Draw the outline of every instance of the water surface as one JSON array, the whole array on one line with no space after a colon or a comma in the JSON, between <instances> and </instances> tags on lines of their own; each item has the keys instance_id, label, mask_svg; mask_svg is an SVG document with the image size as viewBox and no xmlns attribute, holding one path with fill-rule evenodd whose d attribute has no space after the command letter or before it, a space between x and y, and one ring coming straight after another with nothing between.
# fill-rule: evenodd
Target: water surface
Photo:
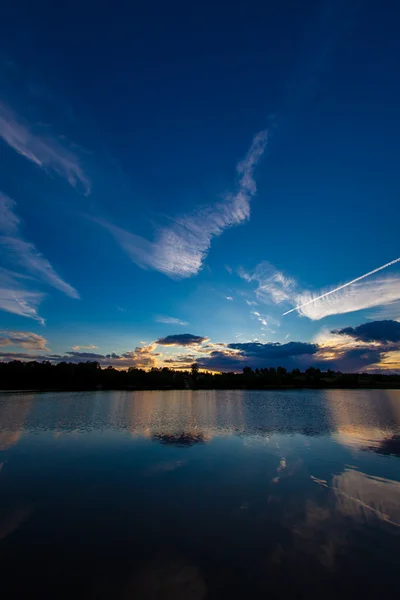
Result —
<instances>
[{"instance_id":1,"label":"water surface","mask_svg":"<svg viewBox=\"0 0 400 600\"><path fill-rule=\"evenodd\" d=\"M174 391L0 394L0 560L3 590L13 590L7 597L180 599L253 598L368 596L396 591L399 564L400 520L400 391L338 391Z\"/></svg>"}]
</instances>

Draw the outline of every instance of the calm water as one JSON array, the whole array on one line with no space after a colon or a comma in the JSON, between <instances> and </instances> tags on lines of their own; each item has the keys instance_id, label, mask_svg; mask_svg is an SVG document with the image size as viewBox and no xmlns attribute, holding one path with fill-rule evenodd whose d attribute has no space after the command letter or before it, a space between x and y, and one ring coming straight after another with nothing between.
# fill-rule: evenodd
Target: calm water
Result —
<instances>
[{"instance_id":1,"label":"calm water","mask_svg":"<svg viewBox=\"0 0 400 600\"><path fill-rule=\"evenodd\" d=\"M0 560L2 592L9 590L5 597L71 598L208 599L220 598L345 597L383 594L398 587L400 535L400 391L196 391L0 394Z\"/></svg>"}]
</instances>

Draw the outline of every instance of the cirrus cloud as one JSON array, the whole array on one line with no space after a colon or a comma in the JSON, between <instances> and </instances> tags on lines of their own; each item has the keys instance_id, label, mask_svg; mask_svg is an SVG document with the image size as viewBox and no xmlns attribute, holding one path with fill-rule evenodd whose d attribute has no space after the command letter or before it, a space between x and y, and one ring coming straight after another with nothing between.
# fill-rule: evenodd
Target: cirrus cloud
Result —
<instances>
[{"instance_id":1,"label":"cirrus cloud","mask_svg":"<svg viewBox=\"0 0 400 600\"><path fill-rule=\"evenodd\" d=\"M175 218L170 226L158 228L154 241L150 241L100 219L92 219L109 231L135 264L144 269L152 268L174 279L186 278L196 275L202 267L211 245L212 239L222 234L225 230L248 220L250 215L250 202L257 190L254 174L255 169L263 154L267 143L267 131L260 131L254 138L246 156L237 166L238 182L236 191L232 194L227 194L223 201L201 207L189 213Z\"/></svg>"},{"instance_id":2,"label":"cirrus cloud","mask_svg":"<svg viewBox=\"0 0 400 600\"><path fill-rule=\"evenodd\" d=\"M61 291L71 298L79 298L78 292L59 275L54 269L50 263L37 249L34 244L24 240L19 229L20 225L20 221L15 212L16 202L6 195L0 192L0 214L2 218L0 222L0 244L3 249L3 259L8 259L10 263L16 264L28 273L36 277L45 283ZM25 277L25 282L30 279Z\"/></svg>"},{"instance_id":3,"label":"cirrus cloud","mask_svg":"<svg viewBox=\"0 0 400 600\"><path fill-rule=\"evenodd\" d=\"M156 318L156 322L161 323L172 325L176 325L185 326L189 324L189 323L180 319L174 317L164 316L160 316Z\"/></svg>"},{"instance_id":4,"label":"cirrus cloud","mask_svg":"<svg viewBox=\"0 0 400 600\"><path fill-rule=\"evenodd\" d=\"M91 184L83 169L78 155L66 146L65 140L61 141L62 138L57 138L47 133L46 135L33 132L32 128L18 115L10 108L0 101L0 136L6 144L29 161L49 172L53 172L65 179L74 188L81 187L86 195L90 194Z\"/></svg>"}]
</instances>

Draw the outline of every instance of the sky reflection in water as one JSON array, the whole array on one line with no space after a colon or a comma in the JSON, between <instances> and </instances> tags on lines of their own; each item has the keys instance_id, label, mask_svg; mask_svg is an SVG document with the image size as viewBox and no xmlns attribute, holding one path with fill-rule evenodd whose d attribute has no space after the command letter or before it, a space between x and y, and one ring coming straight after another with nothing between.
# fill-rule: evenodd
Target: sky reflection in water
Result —
<instances>
[{"instance_id":1,"label":"sky reflection in water","mask_svg":"<svg viewBox=\"0 0 400 600\"><path fill-rule=\"evenodd\" d=\"M325 596L370 593L395 585L400 527L400 391L323 391L264 392L232 391L104 392L53 394L0 394L0 559L5 568L5 585L22 594L42 593L42 597L167 598L281 597L286 594L319 598L323 586Z\"/></svg>"}]
</instances>

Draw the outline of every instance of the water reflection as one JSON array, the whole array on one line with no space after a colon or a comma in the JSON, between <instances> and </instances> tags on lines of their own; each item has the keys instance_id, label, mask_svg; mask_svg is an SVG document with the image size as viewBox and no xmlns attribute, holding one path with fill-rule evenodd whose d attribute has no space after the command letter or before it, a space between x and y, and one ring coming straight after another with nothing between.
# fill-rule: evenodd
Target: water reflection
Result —
<instances>
[{"instance_id":1,"label":"water reflection","mask_svg":"<svg viewBox=\"0 0 400 600\"><path fill-rule=\"evenodd\" d=\"M66 582L65 597L128 598L162 598L299 597L339 596L353 582L360 596L375 589L378 570L388 584L397 580L397 552L400 518L400 477L398 444L400 439L400 391L334 391L270 392L229 391L107 392L55 394L0 395L0 556L11 582L14 567L15 596L46 592L52 597L60 597L59 581ZM29 569L33 546L36 564L43 565L55 578L17 578L16 571ZM98 580L94 582L88 563L97 565Z\"/></svg>"},{"instance_id":2,"label":"water reflection","mask_svg":"<svg viewBox=\"0 0 400 600\"><path fill-rule=\"evenodd\" d=\"M396 390L351 390L326 390L324 393L330 413L333 433L336 440L345 445L362 448L378 448L382 442L393 435L393 430L397 428L400 423L400 393Z\"/></svg>"},{"instance_id":3,"label":"water reflection","mask_svg":"<svg viewBox=\"0 0 400 600\"><path fill-rule=\"evenodd\" d=\"M161 443L169 445L174 445L178 447L189 447L194 445L198 443L204 443L211 438L205 435L204 433L195 431L188 431L174 434L169 433L165 433L161 434L157 433L152 434L152 439Z\"/></svg>"},{"instance_id":4,"label":"water reflection","mask_svg":"<svg viewBox=\"0 0 400 600\"><path fill-rule=\"evenodd\" d=\"M373 446L369 447L369 449L374 451L380 454L387 455L391 455L395 456L400 457L400 435L394 435L385 438L377 444Z\"/></svg>"},{"instance_id":5,"label":"water reflection","mask_svg":"<svg viewBox=\"0 0 400 600\"><path fill-rule=\"evenodd\" d=\"M18 442L23 432L26 420L31 410L34 399L34 395L30 394L0 394L0 451L9 448Z\"/></svg>"},{"instance_id":6,"label":"water reflection","mask_svg":"<svg viewBox=\"0 0 400 600\"><path fill-rule=\"evenodd\" d=\"M346 516L359 521L364 524L379 521L379 525L388 524L400 527L400 483L386 478L369 475L350 469L346 469L342 474L332 476L332 487L336 494L336 508Z\"/></svg>"}]
</instances>

